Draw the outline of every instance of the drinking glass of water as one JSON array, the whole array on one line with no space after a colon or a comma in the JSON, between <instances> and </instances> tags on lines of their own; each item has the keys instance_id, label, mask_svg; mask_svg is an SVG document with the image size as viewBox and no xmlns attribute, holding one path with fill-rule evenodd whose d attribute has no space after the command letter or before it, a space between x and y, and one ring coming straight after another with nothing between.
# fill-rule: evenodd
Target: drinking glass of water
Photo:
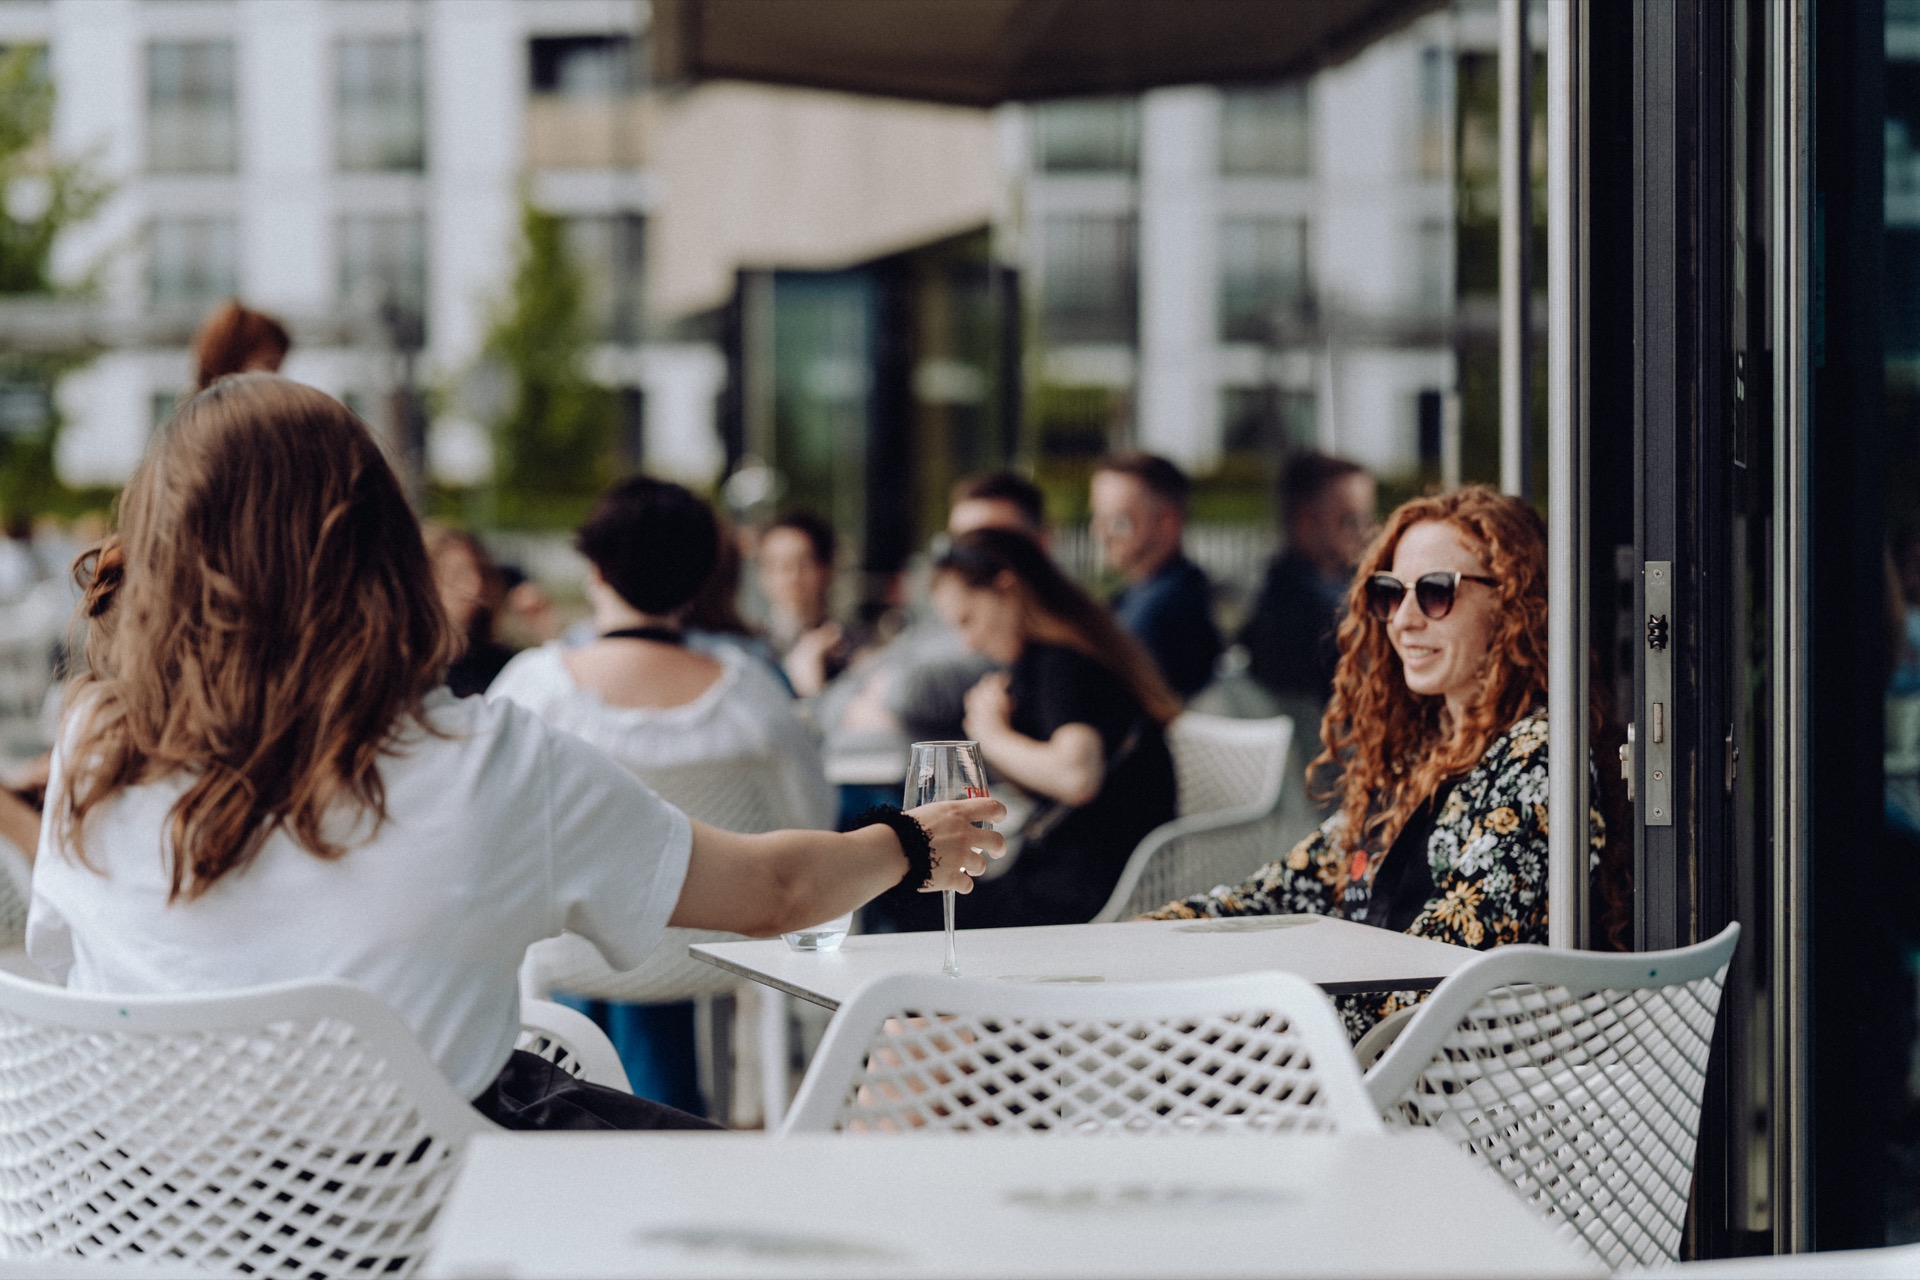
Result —
<instances>
[{"instance_id":1,"label":"drinking glass of water","mask_svg":"<svg viewBox=\"0 0 1920 1280\"><path fill-rule=\"evenodd\" d=\"M817 925L783 934L784 939L792 950L803 952L825 952L837 950L850 930L853 915L849 913Z\"/></svg>"},{"instance_id":2,"label":"drinking glass of water","mask_svg":"<svg viewBox=\"0 0 1920 1280\"><path fill-rule=\"evenodd\" d=\"M988 797L989 791L978 744L972 741L931 741L912 744L902 808L910 809L936 802ZM952 978L959 976L954 944L955 922L955 892L944 891L945 954L944 973Z\"/></svg>"}]
</instances>

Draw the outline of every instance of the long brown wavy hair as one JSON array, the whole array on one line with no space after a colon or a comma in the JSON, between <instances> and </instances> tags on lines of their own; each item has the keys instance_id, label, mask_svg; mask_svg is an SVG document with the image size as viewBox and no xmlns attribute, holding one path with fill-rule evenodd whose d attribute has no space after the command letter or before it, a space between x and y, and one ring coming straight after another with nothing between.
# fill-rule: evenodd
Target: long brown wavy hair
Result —
<instances>
[{"instance_id":1,"label":"long brown wavy hair","mask_svg":"<svg viewBox=\"0 0 1920 1280\"><path fill-rule=\"evenodd\" d=\"M1524 502L1480 485L1414 499L1395 510L1357 569L1337 635L1340 650L1331 699L1321 727L1322 751L1311 767L1320 777L1336 770L1347 847L1380 854L1390 847L1409 817L1447 779L1466 773L1481 757L1494 738L1532 710L1546 706L1548 675L1546 530L1540 516ZM1387 625L1368 611L1364 588L1369 575L1389 569L1399 542L1409 528L1424 521L1450 525L1485 558L1488 575L1496 579L1493 629L1481 692L1458 726L1448 723L1444 697L1414 695L1406 686L1401 661L1388 640Z\"/></svg>"},{"instance_id":2,"label":"long brown wavy hair","mask_svg":"<svg viewBox=\"0 0 1920 1280\"><path fill-rule=\"evenodd\" d=\"M334 398L274 375L257 373L222 379L178 408L120 498L119 531L75 567L85 594L87 673L77 677L68 702L83 716L67 748L62 803L65 844L81 861L88 815L127 787L178 775L189 783L170 813L171 900L196 898L226 874L245 868L275 829L324 859L346 852L326 826L339 805L377 825L387 817L378 760L411 723L425 729L421 699L441 681L456 645L434 588L418 522L384 456L363 424Z\"/></svg>"},{"instance_id":3,"label":"long brown wavy hair","mask_svg":"<svg viewBox=\"0 0 1920 1280\"><path fill-rule=\"evenodd\" d=\"M1001 528L981 528L956 536L934 566L935 577L951 573L972 588L993 588L1003 573L1009 576L1025 608L1027 640L1055 642L1080 652L1111 671L1162 727L1179 715L1183 704L1167 685L1151 655L1117 622L1112 613L1072 581L1031 537Z\"/></svg>"}]
</instances>

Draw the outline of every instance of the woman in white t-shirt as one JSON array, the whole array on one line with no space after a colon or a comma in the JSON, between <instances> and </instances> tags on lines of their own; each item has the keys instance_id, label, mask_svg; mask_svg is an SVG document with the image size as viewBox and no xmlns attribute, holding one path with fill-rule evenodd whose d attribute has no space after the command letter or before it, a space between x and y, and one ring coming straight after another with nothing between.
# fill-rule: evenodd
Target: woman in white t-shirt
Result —
<instances>
[{"instance_id":1,"label":"woman in white t-shirt","mask_svg":"<svg viewBox=\"0 0 1920 1280\"><path fill-rule=\"evenodd\" d=\"M524 705L552 727L575 734L602 750L695 815L719 826L759 830L774 826L830 828L836 811L811 732L798 720L791 695L738 648L707 654L689 649L679 618L714 573L721 532L709 504L679 484L633 475L603 493L577 534L575 544L590 563L587 587L596 638L575 648L553 643L518 654L492 683L487 696ZM702 1108L692 1001L639 1005L576 999L559 994L606 1029L639 1095L697 1112Z\"/></svg>"},{"instance_id":2,"label":"woman in white t-shirt","mask_svg":"<svg viewBox=\"0 0 1920 1280\"><path fill-rule=\"evenodd\" d=\"M558 1082L512 1048L518 1025L516 971L527 944L567 928L590 938L616 965L637 966L667 924L769 935L843 913L903 879L965 892L1002 840L970 825L1001 816L992 800L932 805L840 835L799 831L740 836L690 822L601 752L508 703L453 699L440 684L452 647L415 518L385 458L363 425L330 396L269 374L249 374L220 381L178 409L121 497L119 534L85 560L88 675L79 678L52 776L27 935L30 956L69 988L100 992L204 992L296 979L342 978L394 1006L456 1088L503 1124L621 1127L689 1122L647 1104Z\"/></svg>"}]
</instances>

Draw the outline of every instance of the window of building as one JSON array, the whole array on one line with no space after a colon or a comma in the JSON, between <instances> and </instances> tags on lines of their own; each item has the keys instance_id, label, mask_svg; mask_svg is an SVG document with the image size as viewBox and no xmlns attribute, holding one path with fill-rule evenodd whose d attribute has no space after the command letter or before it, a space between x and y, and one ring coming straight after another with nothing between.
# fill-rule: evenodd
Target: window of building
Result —
<instances>
[{"instance_id":1,"label":"window of building","mask_svg":"<svg viewBox=\"0 0 1920 1280\"><path fill-rule=\"evenodd\" d=\"M1135 219L1129 215L1054 215L1041 220L1043 326L1046 340L1051 345L1070 343L1133 343L1136 332L1137 263Z\"/></svg>"},{"instance_id":2,"label":"window of building","mask_svg":"<svg viewBox=\"0 0 1920 1280\"><path fill-rule=\"evenodd\" d=\"M563 223L568 252L580 270L585 288L585 307L591 332L602 341L630 343L640 340L644 319L643 308L645 277L645 219L638 215L572 216Z\"/></svg>"},{"instance_id":3,"label":"window of building","mask_svg":"<svg viewBox=\"0 0 1920 1280\"><path fill-rule=\"evenodd\" d=\"M646 87L647 75L644 44L625 34L534 37L529 43L530 65L530 88L533 93L579 98L611 97L629 94Z\"/></svg>"},{"instance_id":4,"label":"window of building","mask_svg":"<svg viewBox=\"0 0 1920 1280\"><path fill-rule=\"evenodd\" d=\"M343 303L350 308L381 312L397 308L396 322L421 325L425 318L427 291L425 218L419 214L347 215L340 222L340 289Z\"/></svg>"},{"instance_id":5,"label":"window of building","mask_svg":"<svg viewBox=\"0 0 1920 1280\"><path fill-rule=\"evenodd\" d=\"M1308 225L1303 218L1260 216L1229 219L1222 223L1220 241L1220 327L1222 340L1273 343L1286 325L1301 318L1307 306L1310 286L1308 259Z\"/></svg>"},{"instance_id":6,"label":"window of building","mask_svg":"<svg viewBox=\"0 0 1920 1280\"><path fill-rule=\"evenodd\" d=\"M237 167L237 133L233 47L231 41L199 41L195 42L156 42L147 47L147 159L149 169L156 172L231 172Z\"/></svg>"},{"instance_id":7,"label":"window of building","mask_svg":"<svg viewBox=\"0 0 1920 1280\"><path fill-rule=\"evenodd\" d=\"M1422 52L1420 80L1420 129L1418 141L1418 171L1422 177L1444 177L1449 171L1449 157L1452 86L1451 55L1447 49L1431 47Z\"/></svg>"},{"instance_id":8,"label":"window of building","mask_svg":"<svg viewBox=\"0 0 1920 1280\"><path fill-rule=\"evenodd\" d=\"M1421 221L1416 231L1417 255L1417 302L1425 311L1451 310L1453 302L1453 288L1454 242L1451 224L1439 218Z\"/></svg>"},{"instance_id":9,"label":"window of building","mask_svg":"<svg viewBox=\"0 0 1920 1280\"><path fill-rule=\"evenodd\" d=\"M149 297L155 308L203 309L238 292L235 221L226 217L155 219L149 230Z\"/></svg>"},{"instance_id":10,"label":"window of building","mask_svg":"<svg viewBox=\"0 0 1920 1280\"><path fill-rule=\"evenodd\" d=\"M1129 98L1067 100L1039 105L1032 109L1036 168L1045 173L1133 173L1138 165L1139 111L1137 100Z\"/></svg>"},{"instance_id":11,"label":"window of building","mask_svg":"<svg viewBox=\"0 0 1920 1280\"><path fill-rule=\"evenodd\" d=\"M1223 174L1283 176L1305 176L1311 173L1311 125L1307 87L1303 81L1277 85L1253 87L1231 87L1223 90L1220 135L1220 167Z\"/></svg>"},{"instance_id":12,"label":"window of building","mask_svg":"<svg viewBox=\"0 0 1920 1280\"><path fill-rule=\"evenodd\" d=\"M1315 400L1314 392L1267 387L1223 387L1219 397L1221 446L1224 453L1270 458L1287 451L1313 447L1316 441Z\"/></svg>"},{"instance_id":13,"label":"window of building","mask_svg":"<svg viewBox=\"0 0 1920 1280\"><path fill-rule=\"evenodd\" d=\"M422 42L417 35L394 38L341 40L337 50L336 85L337 117L337 158L340 169L354 171L381 170L418 171L425 167L425 101Z\"/></svg>"}]
</instances>

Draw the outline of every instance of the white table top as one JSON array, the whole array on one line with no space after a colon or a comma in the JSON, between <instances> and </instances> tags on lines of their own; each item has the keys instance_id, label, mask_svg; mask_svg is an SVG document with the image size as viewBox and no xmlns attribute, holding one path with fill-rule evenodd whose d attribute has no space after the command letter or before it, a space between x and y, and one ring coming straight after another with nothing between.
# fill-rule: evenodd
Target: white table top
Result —
<instances>
[{"instance_id":1,"label":"white table top","mask_svg":"<svg viewBox=\"0 0 1920 1280\"><path fill-rule=\"evenodd\" d=\"M1314 916L1268 916L1196 921L1144 921L959 931L956 946L962 976L1033 982L1121 982L1166 981L1275 970L1301 975L1332 993L1431 988L1477 953L1469 949L1337 919ZM851 936L835 952L795 953L780 939L700 944L689 949L696 957L811 1002L835 1009L863 983L884 973L941 971L944 943L940 932Z\"/></svg>"},{"instance_id":2,"label":"white table top","mask_svg":"<svg viewBox=\"0 0 1920 1280\"><path fill-rule=\"evenodd\" d=\"M437 1227L425 1274L442 1279L582 1276L791 1277L1472 1276L1605 1276L1605 1267L1558 1239L1491 1171L1432 1132L1354 1136L1306 1135L1127 1137L860 1136L653 1133L649 1134L488 1134L475 1139Z\"/></svg>"}]
</instances>

